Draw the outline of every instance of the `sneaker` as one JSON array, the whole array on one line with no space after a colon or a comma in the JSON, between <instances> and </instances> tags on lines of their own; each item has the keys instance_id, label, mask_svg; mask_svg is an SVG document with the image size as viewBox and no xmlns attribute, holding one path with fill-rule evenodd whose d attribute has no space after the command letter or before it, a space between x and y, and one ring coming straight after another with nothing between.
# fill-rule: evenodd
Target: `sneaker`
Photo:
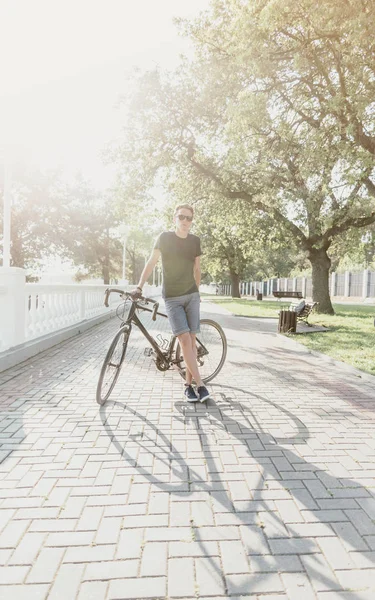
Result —
<instances>
[{"instance_id":1,"label":"sneaker","mask_svg":"<svg viewBox=\"0 0 375 600\"><path fill-rule=\"evenodd\" d=\"M201 386L197 388L197 392L199 397L199 401L202 402L203 402L211 398L211 396L209 392L205 386Z\"/></svg>"},{"instance_id":2,"label":"sneaker","mask_svg":"<svg viewBox=\"0 0 375 600\"><path fill-rule=\"evenodd\" d=\"M188 402L196 402L200 399L199 398L192 385L187 385L185 388L184 394L186 397Z\"/></svg>"}]
</instances>

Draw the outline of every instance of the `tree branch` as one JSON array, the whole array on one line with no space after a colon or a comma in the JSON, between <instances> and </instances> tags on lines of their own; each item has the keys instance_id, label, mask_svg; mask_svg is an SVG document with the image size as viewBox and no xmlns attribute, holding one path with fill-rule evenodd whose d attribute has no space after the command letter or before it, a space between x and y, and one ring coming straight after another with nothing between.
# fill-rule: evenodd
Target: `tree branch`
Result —
<instances>
[{"instance_id":1,"label":"tree branch","mask_svg":"<svg viewBox=\"0 0 375 600\"><path fill-rule=\"evenodd\" d=\"M261 189L257 189L251 193L244 190L240 191L234 191L230 190L215 172L210 168L197 161L194 157L196 151L191 143L188 148L188 157L191 164L197 171L218 185L223 196L229 199L241 199L251 204L252 208L257 209L272 216L276 222L282 223L285 228L304 245L307 243L307 238L300 228L286 217L275 207L271 207L260 200L253 200L261 191Z\"/></svg>"}]
</instances>

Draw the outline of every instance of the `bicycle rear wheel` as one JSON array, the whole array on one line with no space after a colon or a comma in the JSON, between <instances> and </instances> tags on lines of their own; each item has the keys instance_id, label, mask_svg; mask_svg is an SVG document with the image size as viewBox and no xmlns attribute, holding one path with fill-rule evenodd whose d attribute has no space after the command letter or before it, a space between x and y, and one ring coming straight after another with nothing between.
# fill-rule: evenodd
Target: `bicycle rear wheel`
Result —
<instances>
[{"instance_id":1,"label":"bicycle rear wheel","mask_svg":"<svg viewBox=\"0 0 375 600\"><path fill-rule=\"evenodd\" d=\"M207 383L217 376L224 364L227 352L227 342L225 334L220 325L214 321L207 319L200 320L200 333L196 335L197 356L197 360L200 374L204 383ZM176 361L179 366L181 376L185 378L186 367L184 362L180 344L178 342L176 350Z\"/></svg>"},{"instance_id":2,"label":"bicycle rear wheel","mask_svg":"<svg viewBox=\"0 0 375 600\"><path fill-rule=\"evenodd\" d=\"M98 382L96 394L96 401L103 406L108 399L114 387L119 376L120 372L125 356L128 341L130 334L130 330L127 326L120 329L115 336L110 346L103 363Z\"/></svg>"}]
</instances>

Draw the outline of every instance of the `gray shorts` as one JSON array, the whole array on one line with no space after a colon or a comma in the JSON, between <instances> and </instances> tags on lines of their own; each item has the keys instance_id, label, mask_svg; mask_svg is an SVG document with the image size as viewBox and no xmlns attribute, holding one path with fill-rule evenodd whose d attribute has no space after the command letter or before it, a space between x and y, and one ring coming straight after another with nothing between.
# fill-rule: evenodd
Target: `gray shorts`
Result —
<instances>
[{"instance_id":1,"label":"gray shorts","mask_svg":"<svg viewBox=\"0 0 375 600\"><path fill-rule=\"evenodd\" d=\"M165 307L166 311L172 331L175 336L188 332L195 334L199 333L200 329L200 296L198 291L193 293L165 299Z\"/></svg>"}]
</instances>

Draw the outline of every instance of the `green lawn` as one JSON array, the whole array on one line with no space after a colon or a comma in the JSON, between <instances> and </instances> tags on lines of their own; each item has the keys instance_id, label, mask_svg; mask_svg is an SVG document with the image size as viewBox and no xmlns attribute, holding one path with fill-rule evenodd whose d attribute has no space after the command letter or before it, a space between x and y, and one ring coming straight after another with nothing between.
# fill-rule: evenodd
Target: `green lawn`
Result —
<instances>
[{"instance_id":1,"label":"green lawn","mask_svg":"<svg viewBox=\"0 0 375 600\"><path fill-rule=\"evenodd\" d=\"M312 349L326 354L334 358L345 362L368 373L375 375L375 329L374 325L375 313L375 306L351 305L342 305L334 304L335 316L314 314L310 315L309 322L327 326L330 331L299 334L292 336L299 342ZM262 302L241 299L237 300L212 298L212 301L217 303L226 308L235 314L251 317L265 317L277 319L280 308L288 307L291 302L260 301ZM275 322L275 332L277 327Z\"/></svg>"}]
</instances>

